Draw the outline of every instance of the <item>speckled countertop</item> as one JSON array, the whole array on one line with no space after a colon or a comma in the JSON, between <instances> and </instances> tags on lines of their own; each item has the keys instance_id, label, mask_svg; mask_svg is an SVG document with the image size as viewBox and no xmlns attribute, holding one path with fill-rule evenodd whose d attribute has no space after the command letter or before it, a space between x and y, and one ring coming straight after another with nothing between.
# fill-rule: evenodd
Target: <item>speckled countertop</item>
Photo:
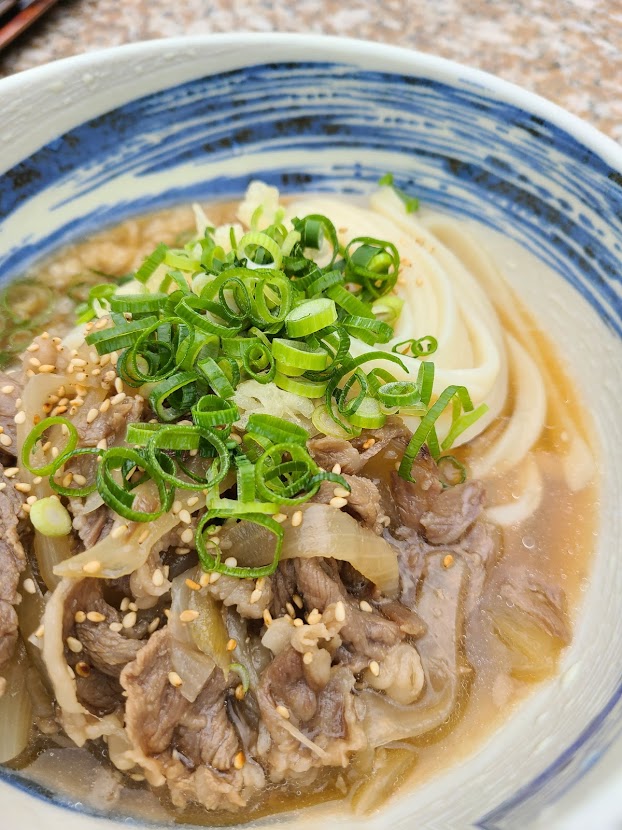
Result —
<instances>
[{"instance_id":1,"label":"speckled countertop","mask_svg":"<svg viewBox=\"0 0 622 830\"><path fill-rule=\"evenodd\" d=\"M58 5L0 56L0 77L73 54L134 41L175 35L239 31L294 31L345 35L390 43L440 55L489 71L548 97L622 142L622 0L430 0L220 0L60 0Z\"/></svg>"}]
</instances>

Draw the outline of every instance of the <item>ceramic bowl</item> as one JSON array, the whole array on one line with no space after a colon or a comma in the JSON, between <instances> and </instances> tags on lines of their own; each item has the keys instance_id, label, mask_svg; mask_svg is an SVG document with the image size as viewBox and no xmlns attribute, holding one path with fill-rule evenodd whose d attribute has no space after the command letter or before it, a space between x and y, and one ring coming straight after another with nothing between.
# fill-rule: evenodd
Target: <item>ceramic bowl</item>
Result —
<instances>
[{"instance_id":1,"label":"ceramic bowl","mask_svg":"<svg viewBox=\"0 0 622 830\"><path fill-rule=\"evenodd\" d=\"M287 192L334 190L356 194L368 192L385 171L433 207L477 220L510 236L553 268L556 274L543 282L527 272L513 274L514 287L557 342L595 419L602 472L602 525L593 572L576 625L575 636L557 679L540 687L477 752L411 792L405 792L368 820L334 817L330 822L343 828L447 828L610 827L622 816L618 793L622 775L622 637L617 635L621 594L622 405L622 147L549 102L491 76L428 55L352 40L286 35L226 35L143 43L61 61L0 81L0 276L5 281L47 250L129 216L183 201L239 196L253 177L275 184ZM30 784L21 773L0 771L1 825L29 830L107 830L126 825L128 817L105 817ZM302 818L281 818L281 825L301 827Z\"/></svg>"}]
</instances>

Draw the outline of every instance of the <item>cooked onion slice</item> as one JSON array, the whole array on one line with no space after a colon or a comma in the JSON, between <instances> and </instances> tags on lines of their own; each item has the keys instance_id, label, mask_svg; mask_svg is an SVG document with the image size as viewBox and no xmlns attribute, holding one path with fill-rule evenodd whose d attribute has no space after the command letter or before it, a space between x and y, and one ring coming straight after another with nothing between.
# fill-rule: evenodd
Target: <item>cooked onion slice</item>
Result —
<instances>
[{"instance_id":1,"label":"cooked onion slice","mask_svg":"<svg viewBox=\"0 0 622 830\"><path fill-rule=\"evenodd\" d=\"M399 584L399 572L396 552L386 540L360 525L352 516L328 505L313 503L299 507L303 515L302 523L296 528L288 522L283 525L285 533L281 559L323 557L347 561L387 595L395 595ZM274 543L271 534L251 523L241 522L226 529L222 534L223 542L226 538L227 553L233 555L241 566L258 567L272 561Z\"/></svg>"},{"instance_id":2,"label":"cooked onion slice","mask_svg":"<svg viewBox=\"0 0 622 830\"><path fill-rule=\"evenodd\" d=\"M32 707L31 698L27 688L27 680L28 660L24 646L20 642L11 661L5 666L6 686L4 693L0 698L0 722L2 726L0 733L0 763L9 762L20 754L28 744L32 720Z\"/></svg>"}]
</instances>

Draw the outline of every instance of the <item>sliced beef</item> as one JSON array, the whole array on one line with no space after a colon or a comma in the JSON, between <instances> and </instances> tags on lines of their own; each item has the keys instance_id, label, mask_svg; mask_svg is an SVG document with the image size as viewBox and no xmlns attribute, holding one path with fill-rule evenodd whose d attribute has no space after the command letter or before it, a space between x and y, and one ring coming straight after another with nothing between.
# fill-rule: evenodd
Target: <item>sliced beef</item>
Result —
<instances>
[{"instance_id":1,"label":"sliced beef","mask_svg":"<svg viewBox=\"0 0 622 830\"><path fill-rule=\"evenodd\" d=\"M105 619L99 622L93 622L88 619L81 623L76 623L75 630L75 636L82 643L85 655L91 664L104 674L114 678L118 678L122 670L129 662L133 661L143 644L139 641L125 636L120 632L110 630L110 623L120 623L122 615L102 598L99 586L94 586L91 594L88 598L84 596L83 604L86 611L101 614Z\"/></svg>"},{"instance_id":2,"label":"sliced beef","mask_svg":"<svg viewBox=\"0 0 622 830\"><path fill-rule=\"evenodd\" d=\"M87 513L84 508L84 500L73 498L69 500L69 508L73 516L73 526L83 544L85 550L92 548L96 543L108 535L115 521L115 516L106 505L101 505L97 508Z\"/></svg>"},{"instance_id":3,"label":"sliced beef","mask_svg":"<svg viewBox=\"0 0 622 830\"><path fill-rule=\"evenodd\" d=\"M387 460L400 459L412 435L400 417L396 416L389 416L383 427L373 430L363 430L360 436L353 439L352 445L360 452L361 468L380 452L390 451Z\"/></svg>"},{"instance_id":4,"label":"sliced beef","mask_svg":"<svg viewBox=\"0 0 622 830\"><path fill-rule=\"evenodd\" d=\"M480 481L470 481L444 489L438 469L428 450L424 446L415 460L412 470L413 481L406 481L393 471L390 480L390 488L399 520L403 525L416 531L432 545L447 545L456 543L475 521L482 511L484 499L484 487Z\"/></svg>"},{"instance_id":5,"label":"sliced beef","mask_svg":"<svg viewBox=\"0 0 622 830\"><path fill-rule=\"evenodd\" d=\"M334 561L315 557L310 559L295 559L298 590L309 611L315 608L322 613L327 606L341 601L344 605L346 616L345 622L340 634L353 659L361 658L365 665L369 659L381 660L388 649L400 641L404 635L399 626L372 609L372 613L361 610L358 602L348 595L339 575L338 567Z\"/></svg>"},{"instance_id":6,"label":"sliced beef","mask_svg":"<svg viewBox=\"0 0 622 830\"><path fill-rule=\"evenodd\" d=\"M78 431L81 446L88 447L95 447L102 439L106 439L109 443L124 437L128 423L140 421L144 410L144 399L139 396L128 396L125 399L109 408L106 412L101 414L91 423L87 422L88 409L86 405L80 408L72 420Z\"/></svg>"},{"instance_id":7,"label":"sliced beef","mask_svg":"<svg viewBox=\"0 0 622 830\"><path fill-rule=\"evenodd\" d=\"M260 594L255 601L250 601L257 588L257 583L251 579L241 579L224 575L221 575L216 582L210 584L208 590L213 596L222 601L226 607L235 607L239 615L248 619L262 619L264 611L271 605L273 593L270 578L265 578L261 584Z\"/></svg>"},{"instance_id":8,"label":"sliced beef","mask_svg":"<svg viewBox=\"0 0 622 830\"><path fill-rule=\"evenodd\" d=\"M8 373L0 371L0 422L3 432L11 438L12 443L8 448L3 446L0 449L8 455L16 456L16 426L14 420L16 412L16 400L22 395L23 387L23 377L21 372ZM8 392L1 391L4 388L12 390Z\"/></svg>"},{"instance_id":9,"label":"sliced beef","mask_svg":"<svg viewBox=\"0 0 622 830\"><path fill-rule=\"evenodd\" d=\"M390 478L390 487L399 520L406 527L422 532L421 519L423 515L430 512L435 499L442 493L443 489L437 467L427 448L423 447L413 464L412 471L413 483L400 477L396 472L392 472Z\"/></svg>"},{"instance_id":10,"label":"sliced beef","mask_svg":"<svg viewBox=\"0 0 622 830\"><path fill-rule=\"evenodd\" d=\"M81 704L98 717L114 711L122 704L121 688L118 679L122 668L134 659L143 644L129 636L129 632L115 632L110 630L110 623L120 623L121 614L102 598L102 581L95 579L85 579L77 582L65 601L63 610L62 635L65 662L72 667L76 676L77 697ZM85 619L80 622L76 621L89 613L101 614L105 620L96 622ZM81 643L82 650L77 652L69 648L70 637Z\"/></svg>"},{"instance_id":11,"label":"sliced beef","mask_svg":"<svg viewBox=\"0 0 622 830\"><path fill-rule=\"evenodd\" d=\"M97 717L101 717L114 712L119 708L121 701L119 684L115 679L98 671L91 671L87 677L76 676L76 688L78 700L83 704L88 711ZM75 665L75 658L69 661Z\"/></svg>"},{"instance_id":12,"label":"sliced beef","mask_svg":"<svg viewBox=\"0 0 622 830\"><path fill-rule=\"evenodd\" d=\"M9 660L12 655L17 640L18 622L15 607L20 601L18 589L20 575L26 566L26 557L18 533L18 515L23 502L22 497L14 488L11 481L4 476L4 471L0 466L0 480L5 486L0 493L0 672L3 664Z\"/></svg>"},{"instance_id":13,"label":"sliced beef","mask_svg":"<svg viewBox=\"0 0 622 830\"><path fill-rule=\"evenodd\" d=\"M264 736L258 744L261 759L270 768L273 781L304 777L307 782L312 779L308 772L327 766L346 766L352 753L361 749L368 743L360 723L362 711L353 693L354 677L351 671L343 666L332 667L324 685L311 686L305 671L302 655L291 646L279 653L262 675L257 697L261 713ZM288 717L283 717L285 709Z\"/></svg>"},{"instance_id":14,"label":"sliced beef","mask_svg":"<svg viewBox=\"0 0 622 830\"><path fill-rule=\"evenodd\" d=\"M295 565L293 559L288 559L280 562L277 569L271 578L272 600L270 607L271 614L275 617L285 614L287 603L292 604L292 598L297 591Z\"/></svg>"},{"instance_id":15,"label":"sliced beef","mask_svg":"<svg viewBox=\"0 0 622 830\"><path fill-rule=\"evenodd\" d=\"M421 521L427 541L435 545L445 545L457 542L460 538L476 520L482 511L484 499L484 487L480 481L470 481L446 489L433 500L432 508L421 516Z\"/></svg>"},{"instance_id":16,"label":"sliced beef","mask_svg":"<svg viewBox=\"0 0 622 830\"><path fill-rule=\"evenodd\" d=\"M501 547L501 533L498 527L481 519L476 521L460 541L459 545L451 549L464 559L469 570L468 589L465 602L465 612L467 617L471 615L480 603L488 577L500 555Z\"/></svg>"},{"instance_id":17,"label":"sliced beef","mask_svg":"<svg viewBox=\"0 0 622 830\"><path fill-rule=\"evenodd\" d=\"M250 760L237 770L235 760L240 750L240 741L227 715L225 700L228 685L221 671L214 672L193 704L168 680L172 668L170 632L166 629L155 633L133 662L125 668L121 676L121 682L127 693L126 716L126 732L134 748L128 755L143 767L149 781L155 786L168 784L174 804L181 807L192 801L202 804L207 809L237 809L245 805L253 793L264 785L263 771Z\"/></svg>"},{"instance_id":18,"label":"sliced beef","mask_svg":"<svg viewBox=\"0 0 622 830\"><path fill-rule=\"evenodd\" d=\"M138 746L147 755L157 755L164 752L170 745L176 725L192 705L183 696L179 690L170 684L168 675L172 668L170 657L170 636L168 630L164 629L153 635L143 649L139 651L134 662L128 665L121 674L121 684L127 693L126 716L126 726L130 740Z\"/></svg>"},{"instance_id":19,"label":"sliced beef","mask_svg":"<svg viewBox=\"0 0 622 830\"><path fill-rule=\"evenodd\" d=\"M338 464L343 474L355 474L359 472L364 463L358 450L348 440L327 436L311 439L308 443L309 452L318 465L329 472Z\"/></svg>"},{"instance_id":20,"label":"sliced beef","mask_svg":"<svg viewBox=\"0 0 622 830\"><path fill-rule=\"evenodd\" d=\"M382 504L381 495L377 486L372 480L358 476L346 475L344 477L351 489L350 493L347 499L347 504L343 509L363 524L378 534L383 533L385 514ZM335 484L330 482L323 482L318 492L313 498L313 502L328 504L334 497Z\"/></svg>"},{"instance_id":21,"label":"sliced beef","mask_svg":"<svg viewBox=\"0 0 622 830\"><path fill-rule=\"evenodd\" d=\"M400 689L400 694L392 699L386 689L383 695L368 691L361 693L367 707L366 716L367 732L371 746L381 746L389 743L418 737L441 727L448 722L458 703L459 697L472 671L460 653L464 629L464 599L468 573L466 563L457 555L448 567L444 553L431 553L426 558L421 589L416 608L428 630L416 643L424 680L419 695L411 705L404 705L400 698L404 691L404 682L411 678L415 692L420 680L418 667L410 660L406 670L395 671L393 677ZM404 656L395 649L391 655L397 662L393 669L399 669ZM383 680L382 666L377 679Z\"/></svg>"}]
</instances>

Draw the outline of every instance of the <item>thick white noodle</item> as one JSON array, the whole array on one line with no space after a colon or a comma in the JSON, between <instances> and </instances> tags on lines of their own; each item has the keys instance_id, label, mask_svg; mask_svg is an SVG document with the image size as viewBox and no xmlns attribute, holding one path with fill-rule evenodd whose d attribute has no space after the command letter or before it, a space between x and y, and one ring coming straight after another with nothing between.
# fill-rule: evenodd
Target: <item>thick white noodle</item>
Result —
<instances>
[{"instance_id":1,"label":"thick white noodle","mask_svg":"<svg viewBox=\"0 0 622 830\"><path fill-rule=\"evenodd\" d=\"M489 449L472 460L470 465L472 474L477 478L484 478L491 475L499 476L512 469L522 461L538 439L544 426L547 407L547 398L541 373L525 349L509 334L507 337L511 368L513 399L513 406L502 434Z\"/></svg>"},{"instance_id":2,"label":"thick white noodle","mask_svg":"<svg viewBox=\"0 0 622 830\"><path fill-rule=\"evenodd\" d=\"M513 495L512 501L491 506L485 509L485 514L489 520L501 526L507 527L519 525L533 514L538 508L542 500L544 487L542 477L537 462L532 456L528 456L521 467L520 474L520 483L521 492Z\"/></svg>"}]
</instances>

